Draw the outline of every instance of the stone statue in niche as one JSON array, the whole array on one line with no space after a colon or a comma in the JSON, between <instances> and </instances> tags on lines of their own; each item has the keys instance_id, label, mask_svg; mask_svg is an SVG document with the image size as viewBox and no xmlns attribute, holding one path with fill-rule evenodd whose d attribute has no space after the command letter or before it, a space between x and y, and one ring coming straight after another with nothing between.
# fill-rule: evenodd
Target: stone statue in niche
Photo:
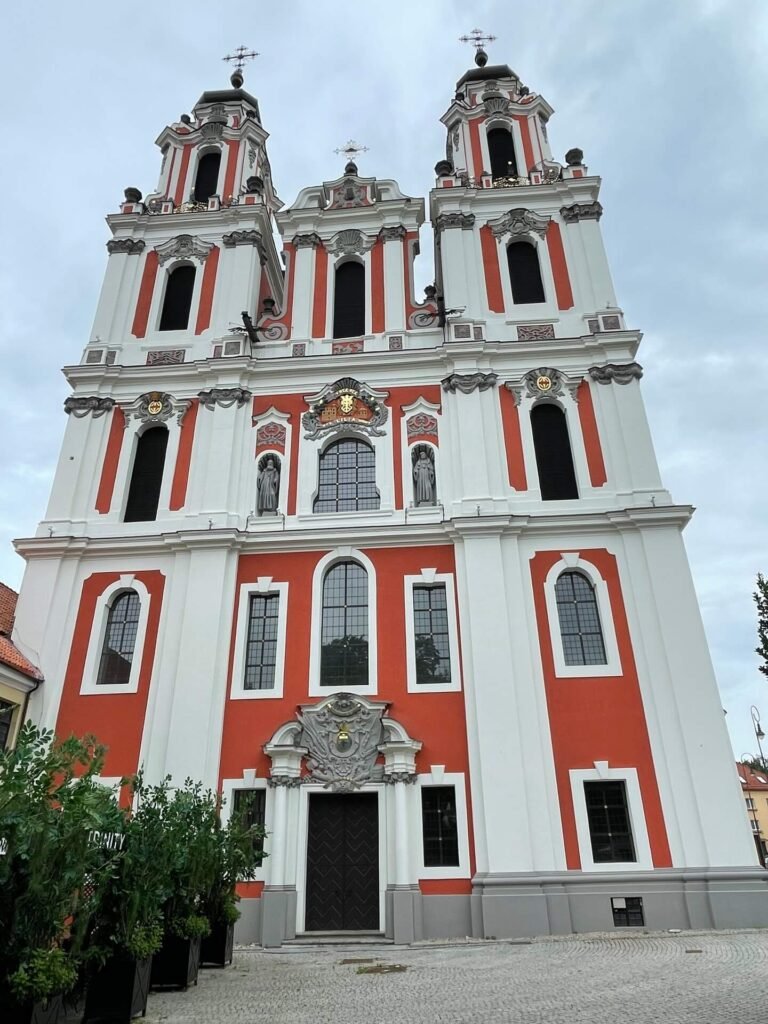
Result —
<instances>
[{"instance_id":1,"label":"stone statue in niche","mask_svg":"<svg viewBox=\"0 0 768 1024\"><path fill-rule=\"evenodd\" d=\"M277 514L279 493L280 475L280 463L278 457L271 455L267 455L260 462L257 484L257 512L259 516Z\"/></svg>"},{"instance_id":2,"label":"stone statue in niche","mask_svg":"<svg viewBox=\"0 0 768 1024\"><path fill-rule=\"evenodd\" d=\"M432 506L436 504L436 496L434 462L434 454L425 446L420 446L414 453L413 462L414 500L415 506Z\"/></svg>"}]
</instances>

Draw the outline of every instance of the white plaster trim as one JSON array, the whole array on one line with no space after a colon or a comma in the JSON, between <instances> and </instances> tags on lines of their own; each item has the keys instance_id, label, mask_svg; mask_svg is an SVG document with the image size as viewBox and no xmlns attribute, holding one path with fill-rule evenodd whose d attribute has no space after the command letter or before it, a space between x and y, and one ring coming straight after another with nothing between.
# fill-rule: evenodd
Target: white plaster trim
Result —
<instances>
[{"instance_id":1,"label":"white plaster trim","mask_svg":"<svg viewBox=\"0 0 768 1024\"><path fill-rule=\"evenodd\" d=\"M564 393L555 399L543 399L524 394L518 404L520 426L528 491L531 497L541 501L540 483L531 423L531 413L535 405L545 402L556 405L564 411L578 493L577 498L549 501L545 502L547 506L551 505L555 508L562 508L567 501L576 510L576 503L585 497L600 494L602 488L594 488L591 483L584 441L577 404L569 388L566 387Z\"/></svg>"},{"instance_id":2,"label":"white plaster trim","mask_svg":"<svg viewBox=\"0 0 768 1024\"><path fill-rule=\"evenodd\" d=\"M619 768L611 769L602 765L600 769L573 769L569 772L582 871L617 872L625 871L630 867L642 870L653 870L653 865L637 770L633 768ZM627 803L636 857L635 861L595 863L593 858L584 787L584 781L606 781L624 781L626 788Z\"/></svg>"},{"instance_id":3,"label":"white plaster trim","mask_svg":"<svg viewBox=\"0 0 768 1024\"><path fill-rule=\"evenodd\" d=\"M467 878L471 877L470 866L469 840L466 793L466 781L464 773L448 773L439 771L435 773L417 775L418 799L411 804L410 832L414 848L418 851L418 859L417 874L419 879L438 879ZM426 866L424 850L421 789L436 786L450 786L454 787L457 824L459 863L457 866Z\"/></svg>"},{"instance_id":4,"label":"white plaster trim","mask_svg":"<svg viewBox=\"0 0 768 1024\"><path fill-rule=\"evenodd\" d=\"M557 308L555 284L547 240L532 232L526 234L506 235L496 239L505 315L511 323L545 320L555 322L560 319L561 313ZM507 247L515 241L524 241L530 243L535 248L539 264L545 299L537 303L514 303L507 257Z\"/></svg>"},{"instance_id":5,"label":"white plaster trim","mask_svg":"<svg viewBox=\"0 0 768 1024\"><path fill-rule=\"evenodd\" d=\"M265 804L265 826L267 833L264 842L264 852L268 853L269 833L269 825L272 814L272 793L267 784L266 778L245 778L246 772L253 771L245 769L243 777L235 779L221 779L221 792L225 802L222 811L222 824L226 824L231 816L234 791L266 790ZM266 855L261 864L256 870L253 881L264 881L266 877L266 868L270 860Z\"/></svg>"},{"instance_id":6,"label":"white plaster trim","mask_svg":"<svg viewBox=\"0 0 768 1024\"><path fill-rule=\"evenodd\" d=\"M404 575L405 606L407 690L411 693L428 694L444 692L455 692L461 690L461 680L454 575L447 573L438 573L429 569L422 569L420 575ZM436 584L445 584L449 639L451 682L436 684L417 683L416 663L413 590L415 585L425 585L430 586Z\"/></svg>"},{"instance_id":7,"label":"white plaster trim","mask_svg":"<svg viewBox=\"0 0 768 1024\"><path fill-rule=\"evenodd\" d=\"M377 626L376 575L375 567L369 558L357 549L346 546L341 546L326 554L318 563L314 571L312 585L312 605L310 639L309 696L328 696L335 693L348 692L364 695L373 695L377 693ZM347 687L320 686L322 607L322 586L325 573L335 562L355 560L366 570L368 581L368 611L369 681L367 686Z\"/></svg>"},{"instance_id":8,"label":"white plaster trim","mask_svg":"<svg viewBox=\"0 0 768 1024\"><path fill-rule=\"evenodd\" d=\"M149 346L155 348L164 344L170 347L181 347L188 348L194 342L205 264L194 257L183 257L158 267L148 321L146 336L142 341L146 344L157 342ZM180 330L160 330L160 323L167 284L171 272L181 265L192 265L195 270L195 277L187 327Z\"/></svg>"},{"instance_id":9,"label":"white plaster trim","mask_svg":"<svg viewBox=\"0 0 768 1024\"><path fill-rule=\"evenodd\" d=\"M306 874L308 847L308 821L310 796L318 794L322 796L329 795L328 790L320 784L304 784L298 790L299 805L297 825L292 849L290 844L286 842L286 858L289 862L295 857L296 871L295 877L297 894L296 925L297 935L305 932L306 912ZM385 898L388 881L388 820L387 807L389 795L387 791L393 788L380 783L371 783L365 785L356 791L364 794L377 793L379 832L378 836L379 858L379 930L384 931L385 923Z\"/></svg>"},{"instance_id":10,"label":"white plaster trim","mask_svg":"<svg viewBox=\"0 0 768 1024\"><path fill-rule=\"evenodd\" d=\"M622 675L623 671L616 638L614 621L607 583L593 564L581 558L577 551L561 553L561 558L549 571L544 583L546 605L549 622L549 631L556 677L561 678L594 677L613 677ZM606 664L588 665L567 665L565 661L555 591L556 582L561 573L567 570L578 570L588 578L594 589L606 656Z\"/></svg>"},{"instance_id":11,"label":"white plaster trim","mask_svg":"<svg viewBox=\"0 0 768 1024\"><path fill-rule=\"evenodd\" d=\"M138 691L140 670L144 654L144 647L150 603L150 594L144 584L132 575L124 574L101 593L96 602L80 690L80 694L99 695L134 693ZM96 682L101 653L106 631L108 615L112 598L127 590L135 590L140 599L140 610L129 680L126 685L108 684L100 685Z\"/></svg>"},{"instance_id":12,"label":"white plaster trim","mask_svg":"<svg viewBox=\"0 0 768 1024\"><path fill-rule=\"evenodd\" d=\"M287 613L289 584L285 582L273 582L271 578L261 577L257 581L242 584L239 592L230 694L230 699L238 700L282 698L284 685L285 651L287 627ZM277 644L274 686L270 689L247 689L243 686L248 629L250 596L255 595L265 596L269 594L279 594L277 633Z\"/></svg>"}]
</instances>

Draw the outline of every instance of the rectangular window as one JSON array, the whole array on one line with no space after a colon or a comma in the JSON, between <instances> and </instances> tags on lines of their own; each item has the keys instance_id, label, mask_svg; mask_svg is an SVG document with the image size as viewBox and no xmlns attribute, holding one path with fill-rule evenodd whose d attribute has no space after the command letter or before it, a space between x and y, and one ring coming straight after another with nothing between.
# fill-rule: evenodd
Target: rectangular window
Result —
<instances>
[{"instance_id":1,"label":"rectangular window","mask_svg":"<svg viewBox=\"0 0 768 1024\"><path fill-rule=\"evenodd\" d=\"M277 654L278 616L280 594L253 594L250 598L244 677L243 687L247 690L258 689L262 690L273 689L275 685L275 673Z\"/></svg>"},{"instance_id":2,"label":"rectangular window","mask_svg":"<svg viewBox=\"0 0 768 1024\"><path fill-rule=\"evenodd\" d=\"M237 789L232 791L232 815L240 820L241 824L247 828L257 825L265 825L265 813L266 793L265 789L255 789L249 790ZM263 852L263 838L255 838L254 843L254 849L258 852Z\"/></svg>"},{"instance_id":3,"label":"rectangular window","mask_svg":"<svg viewBox=\"0 0 768 1024\"><path fill-rule=\"evenodd\" d=\"M625 781L584 781L584 788L593 859L594 863L623 862L636 862L636 856L630 823Z\"/></svg>"},{"instance_id":4,"label":"rectangular window","mask_svg":"<svg viewBox=\"0 0 768 1024\"><path fill-rule=\"evenodd\" d=\"M4 751L8 744L14 711L16 710L16 705L6 701L0 700L0 751Z\"/></svg>"},{"instance_id":5,"label":"rectangular window","mask_svg":"<svg viewBox=\"0 0 768 1024\"><path fill-rule=\"evenodd\" d=\"M755 810L755 806L753 798L749 797L745 798L746 805L749 810Z\"/></svg>"},{"instance_id":6,"label":"rectangular window","mask_svg":"<svg viewBox=\"0 0 768 1024\"><path fill-rule=\"evenodd\" d=\"M425 867L459 866L458 832L457 823L455 788L451 786L429 786L421 788L424 861Z\"/></svg>"},{"instance_id":7,"label":"rectangular window","mask_svg":"<svg viewBox=\"0 0 768 1024\"><path fill-rule=\"evenodd\" d=\"M644 919L643 902L642 897L615 897L611 899L613 922L616 927L642 927L645 923Z\"/></svg>"},{"instance_id":8,"label":"rectangular window","mask_svg":"<svg viewBox=\"0 0 768 1024\"><path fill-rule=\"evenodd\" d=\"M444 583L430 585L414 585L413 593L416 677L417 684L447 684L451 682L451 666L446 587Z\"/></svg>"}]
</instances>

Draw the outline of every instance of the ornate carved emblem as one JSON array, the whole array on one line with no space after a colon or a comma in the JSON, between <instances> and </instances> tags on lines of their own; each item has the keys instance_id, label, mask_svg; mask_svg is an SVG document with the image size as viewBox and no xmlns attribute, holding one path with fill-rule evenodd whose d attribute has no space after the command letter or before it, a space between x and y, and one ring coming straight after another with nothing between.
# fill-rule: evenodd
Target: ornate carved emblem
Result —
<instances>
[{"instance_id":1,"label":"ornate carved emblem","mask_svg":"<svg viewBox=\"0 0 768 1024\"><path fill-rule=\"evenodd\" d=\"M109 397L87 396L77 396L73 395L64 400L64 410L67 415L73 415L77 418L82 418L90 414L95 418L99 418L115 407L115 400Z\"/></svg>"},{"instance_id":2,"label":"ornate carved emblem","mask_svg":"<svg viewBox=\"0 0 768 1024\"><path fill-rule=\"evenodd\" d=\"M203 263L214 246L210 243L203 242L200 238L187 234L181 234L155 247L160 266L173 259L193 259Z\"/></svg>"},{"instance_id":3,"label":"ornate carved emblem","mask_svg":"<svg viewBox=\"0 0 768 1024\"><path fill-rule=\"evenodd\" d=\"M223 235L222 240L223 246L229 248L241 245L252 245L257 247L262 265L266 264L267 256L266 248L263 243L262 234L253 228L252 230L237 230Z\"/></svg>"},{"instance_id":4,"label":"ornate carved emblem","mask_svg":"<svg viewBox=\"0 0 768 1024\"><path fill-rule=\"evenodd\" d=\"M603 209L599 201L595 201L591 203L576 203L569 206L565 206L560 209L560 213L565 223L574 223L584 219L594 219L599 220L603 214Z\"/></svg>"},{"instance_id":5,"label":"ornate carved emblem","mask_svg":"<svg viewBox=\"0 0 768 1024\"><path fill-rule=\"evenodd\" d=\"M517 330L518 340L522 341L537 340L549 340L555 338L554 325L550 324L536 325L530 324L528 325L518 325Z\"/></svg>"},{"instance_id":6,"label":"ornate carved emblem","mask_svg":"<svg viewBox=\"0 0 768 1024\"><path fill-rule=\"evenodd\" d=\"M327 432L341 430L350 425L372 436L381 436L385 433L381 428L387 419L388 411L384 403L386 392L376 392L350 377L340 379L317 394L306 399L311 408L303 416L302 423L308 439L313 439Z\"/></svg>"},{"instance_id":7,"label":"ornate carved emblem","mask_svg":"<svg viewBox=\"0 0 768 1024\"><path fill-rule=\"evenodd\" d=\"M106 243L107 249L109 254L117 253L136 254L140 254L144 249L146 243L141 239L123 238L125 239L111 239Z\"/></svg>"},{"instance_id":8,"label":"ornate carved emblem","mask_svg":"<svg viewBox=\"0 0 768 1024\"><path fill-rule=\"evenodd\" d=\"M442 231L449 228L471 229L475 222L475 218L474 214L458 213L446 213L438 216L435 221L436 230Z\"/></svg>"},{"instance_id":9,"label":"ornate carved emblem","mask_svg":"<svg viewBox=\"0 0 768 1024\"><path fill-rule=\"evenodd\" d=\"M380 774L375 768L380 746L384 739L382 720L388 706L387 702L371 702L347 693L340 693L312 706L303 705L298 715L302 728L300 744L307 749L306 762L308 770L307 781L319 782L336 792L353 791Z\"/></svg>"},{"instance_id":10,"label":"ornate carved emblem","mask_svg":"<svg viewBox=\"0 0 768 1024\"><path fill-rule=\"evenodd\" d=\"M379 233L379 238L386 242L386 241L397 240L402 240L407 234L406 228L401 224L399 225L383 227Z\"/></svg>"},{"instance_id":11,"label":"ornate carved emblem","mask_svg":"<svg viewBox=\"0 0 768 1024\"><path fill-rule=\"evenodd\" d=\"M297 234L292 238L292 243L296 249L303 248L317 248L323 245L322 240L318 234L314 232Z\"/></svg>"},{"instance_id":12,"label":"ornate carved emblem","mask_svg":"<svg viewBox=\"0 0 768 1024\"><path fill-rule=\"evenodd\" d=\"M495 220L487 221L495 238L500 238L509 235L514 236L527 236L534 234L544 237L551 218L524 208L514 208Z\"/></svg>"},{"instance_id":13,"label":"ornate carved emblem","mask_svg":"<svg viewBox=\"0 0 768 1024\"><path fill-rule=\"evenodd\" d=\"M236 404L238 408L246 404L253 395L249 390L238 387L230 388L215 388L199 392L200 403L205 408L213 410L217 405L223 408L229 408Z\"/></svg>"},{"instance_id":14,"label":"ornate carved emblem","mask_svg":"<svg viewBox=\"0 0 768 1024\"><path fill-rule=\"evenodd\" d=\"M335 234L327 247L330 252L335 255L361 254L367 251L373 246L375 239L365 235L357 229L346 229Z\"/></svg>"},{"instance_id":15,"label":"ornate carved emblem","mask_svg":"<svg viewBox=\"0 0 768 1024\"><path fill-rule=\"evenodd\" d=\"M598 383L607 385L612 382L622 385L627 385L633 380L640 380L643 374L643 367L637 361L626 364L606 364L602 366L593 366L588 369L589 376Z\"/></svg>"},{"instance_id":16,"label":"ornate carved emblem","mask_svg":"<svg viewBox=\"0 0 768 1024\"><path fill-rule=\"evenodd\" d=\"M178 400L169 394L156 391L152 391L142 395L126 408L126 426L129 418L133 418L145 422L153 422L158 423L168 421L172 416L177 415L177 421L180 425L191 404L190 400Z\"/></svg>"},{"instance_id":17,"label":"ornate carved emblem","mask_svg":"<svg viewBox=\"0 0 768 1024\"><path fill-rule=\"evenodd\" d=\"M327 208L334 209L357 207L371 205L366 187L358 182L352 176L343 180L340 186L334 187L331 191L331 198Z\"/></svg>"},{"instance_id":18,"label":"ornate carved emblem","mask_svg":"<svg viewBox=\"0 0 768 1024\"><path fill-rule=\"evenodd\" d=\"M445 378L441 382L444 391L454 393L460 391L465 394L470 394L476 390L484 391L496 385L498 377L497 373L479 371L472 374L460 374L454 373Z\"/></svg>"},{"instance_id":19,"label":"ornate carved emblem","mask_svg":"<svg viewBox=\"0 0 768 1024\"><path fill-rule=\"evenodd\" d=\"M286 438L286 427L280 423L272 422L268 422L258 427L256 437L256 455L267 449L273 449L278 451L282 454L285 454Z\"/></svg>"},{"instance_id":20,"label":"ornate carved emblem","mask_svg":"<svg viewBox=\"0 0 768 1024\"><path fill-rule=\"evenodd\" d=\"M183 363L185 359L185 349L162 349L160 350L151 350L147 352L146 365L169 365Z\"/></svg>"},{"instance_id":21,"label":"ornate carved emblem","mask_svg":"<svg viewBox=\"0 0 768 1024\"><path fill-rule=\"evenodd\" d=\"M577 402L577 389L583 378L570 378L560 371L551 367L540 367L527 372L521 379L505 382L505 386L513 395L519 405L523 396L534 399L545 397L564 397L566 390L573 400Z\"/></svg>"},{"instance_id":22,"label":"ornate carved emblem","mask_svg":"<svg viewBox=\"0 0 768 1024\"><path fill-rule=\"evenodd\" d=\"M421 412L410 417L407 421L407 435L409 442L418 437L428 437L437 440L438 432L438 423L437 418L433 415Z\"/></svg>"}]
</instances>

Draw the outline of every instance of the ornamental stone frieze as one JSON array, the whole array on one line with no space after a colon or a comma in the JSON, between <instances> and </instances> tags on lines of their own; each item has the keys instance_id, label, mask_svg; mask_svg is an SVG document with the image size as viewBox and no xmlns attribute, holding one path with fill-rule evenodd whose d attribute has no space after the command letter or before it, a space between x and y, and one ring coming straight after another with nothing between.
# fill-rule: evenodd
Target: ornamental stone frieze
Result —
<instances>
[{"instance_id":1,"label":"ornamental stone frieze","mask_svg":"<svg viewBox=\"0 0 768 1024\"><path fill-rule=\"evenodd\" d=\"M452 228L458 228L463 230L467 230L472 228L475 222L475 217L473 214L459 213L446 213L438 216L434 223L438 231L441 231Z\"/></svg>"},{"instance_id":2,"label":"ornamental stone frieze","mask_svg":"<svg viewBox=\"0 0 768 1024\"><path fill-rule=\"evenodd\" d=\"M406 771L392 771L384 774L382 778L384 783L389 785L398 784L415 784L417 780L416 774Z\"/></svg>"},{"instance_id":3,"label":"ornamental stone frieze","mask_svg":"<svg viewBox=\"0 0 768 1024\"><path fill-rule=\"evenodd\" d=\"M322 240L318 234L314 232L308 233L296 234L291 241L295 249L306 248L311 248L315 249L323 245Z\"/></svg>"},{"instance_id":4,"label":"ornamental stone frieze","mask_svg":"<svg viewBox=\"0 0 768 1024\"><path fill-rule=\"evenodd\" d=\"M590 378L601 384L607 385L613 382L620 385L626 385L635 380L640 380L643 375L643 368L638 362L633 362L626 364L607 364L600 366L592 366L587 370Z\"/></svg>"},{"instance_id":5,"label":"ornamental stone frieze","mask_svg":"<svg viewBox=\"0 0 768 1024\"><path fill-rule=\"evenodd\" d=\"M233 387L231 388L215 388L201 391L198 396L202 407L212 410L217 406L224 408L229 408L235 405L239 408L246 404L252 398L252 392L244 388Z\"/></svg>"},{"instance_id":6,"label":"ornamental stone frieze","mask_svg":"<svg viewBox=\"0 0 768 1024\"><path fill-rule=\"evenodd\" d=\"M82 418L90 414L95 418L102 416L113 409L115 405L115 400L109 397L89 396L73 396L66 397L64 404L64 410L67 415L73 415L77 418Z\"/></svg>"},{"instance_id":7,"label":"ornamental stone frieze","mask_svg":"<svg viewBox=\"0 0 768 1024\"><path fill-rule=\"evenodd\" d=\"M374 390L352 378L343 378L328 386L315 395L304 398L311 408L302 416L302 424L306 432L304 437L311 440L324 435L353 428L370 436L383 436L385 432L382 428L388 417L388 410L384 402L388 393Z\"/></svg>"},{"instance_id":8,"label":"ornamental stone frieze","mask_svg":"<svg viewBox=\"0 0 768 1024\"><path fill-rule=\"evenodd\" d=\"M599 201L595 201L590 203L576 203L569 206L565 206L560 209L560 213L565 223L575 223L581 220L592 219L598 220L602 217L603 209Z\"/></svg>"},{"instance_id":9,"label":"ornamental stone frieze","mask_svg":"<svg viewBox=\"0 0 768 1024\"><path fill-rule=\"evenodd\" d=\"M198 237L187 234L181 234L154 248L161 266L170 260L179 259L193 259L203 263L214 247L213 244L204 242Z\"/></svg>"},{"instance_id":10,"label":"ornamental stone frieze","mask_svg":"<svg viewBox=\"0 0 768 1024\"><path fill-rule=\"evenodd\" d=\"M258 250L261 264L264 265L267 261L267 254L261 233L253 228L249 230L238 230L222 235L222 243L225 248L231 248L242 245L250 245L255 246Z\"/></svg>"},{"instance_id":11,"label":"ornamental stone frieze","mask_svg":"<svg viewBox=\"0 0 768 1024\"><path fill-rule=\"evenodd\" d=\"M500 91L496 82L489 81L482 95L482 103L486 114L492 115L507 114L510 112L511 102L507 96Z\"/></svg>"},{"instance_id":12,"label":"ornamental stone frieze","mask_svg":"<svg viewBox=\"0 0 768 1024\"><path fill-rule=\"evenodd\" d=\"M495 238L499 239L509 235L513 237L518 236L526 237L535 234L543 238L545 234L551 219L549 216L539 214L524 208L513 208L498 218L487 222Z\"/></svg>"},{"instance_id":13,"label":"ornamental stone frieze","mask_svg":"<svg viewBox=\"0 0 768 1024\"><path fill-rule=\"evenodd\" d=\"M145 248L145 241L141 239L134 239L127 238L123 239L111 239L107 241L106 246L109 254L122 253L133 255L139 255Z\"/></svg>"},{"instance_id":14,"label":"ornamental stone frieze","mask_svg":"<svg viewBox=\"0 0 768 1024\"><path fill-rule=\"evenodd\" d=\"M135 401L123 407L127 426L129 420L132 419L153 424L164 423L176 415L177 423L181 424L186 413L192 404L190 400L179 400L168 394L156 391L152 391L139 396Z\"/></svg>"},{"instance_id":15,"label":"ornamental stone frieze","mask_svg":"<svg viewBox=\"0 0 768 1024\"><path fill-rule=\"evenodd\" d=\"M504 386L513 396L519 406L523 397L532 399L551 398L564 398L567 392L575 403L578 399L577 392L583 378L572 378L553 367L540 367L527 372L521 379L504 382Z\"/></svg>"},{"instance_id":16,"label":"ornamental stone frieze","mask_svg":"<svg viewBox=\"0 0 768 1024\"><path fill-rule=\"evenodd\" d=\"M303 781L301 777L284 774L277 774L268 776L267 784L270 788L281 787L287 787L291 788L301 786Z\"/></svg>"},{"instance_id":17,"label":"ornamental stone frieze","mask_svg":"<svg viewBox=\"0 0 768 1024\"><path fill-rule=\"evenodd\" d=\"M399 225L383 227L380 231L378 237L383 241L396 241L401 240L406 236L407 232L406 228L401 224Z\"/></svg>"},{"instance_id":18,"label":"ornamental stone frieze","mask_svg":"<svg viewBox=\"0 0 768 1024\"><path fill-rule=\"evenodd\" d=\"M471 394L476 390L485 391L495 386L499 376L493 372L483 372L479 371L471 374L462 374L454 373L443 379L441 384L444 391L452 393L459 391L465 394Z\"/></svg>"},{"instance_id":19,"label":"ornamental stone frieze","mask_svg":"<svg viewBox=\"0 0 768 1024\"><path fill-rule=\"evenodd\" d=\"M363 254L373 246L375 238L365 235L357 229L345 229L334 235L327 247L329 252L335 255Z\"/></svg>"}]
</instances>

